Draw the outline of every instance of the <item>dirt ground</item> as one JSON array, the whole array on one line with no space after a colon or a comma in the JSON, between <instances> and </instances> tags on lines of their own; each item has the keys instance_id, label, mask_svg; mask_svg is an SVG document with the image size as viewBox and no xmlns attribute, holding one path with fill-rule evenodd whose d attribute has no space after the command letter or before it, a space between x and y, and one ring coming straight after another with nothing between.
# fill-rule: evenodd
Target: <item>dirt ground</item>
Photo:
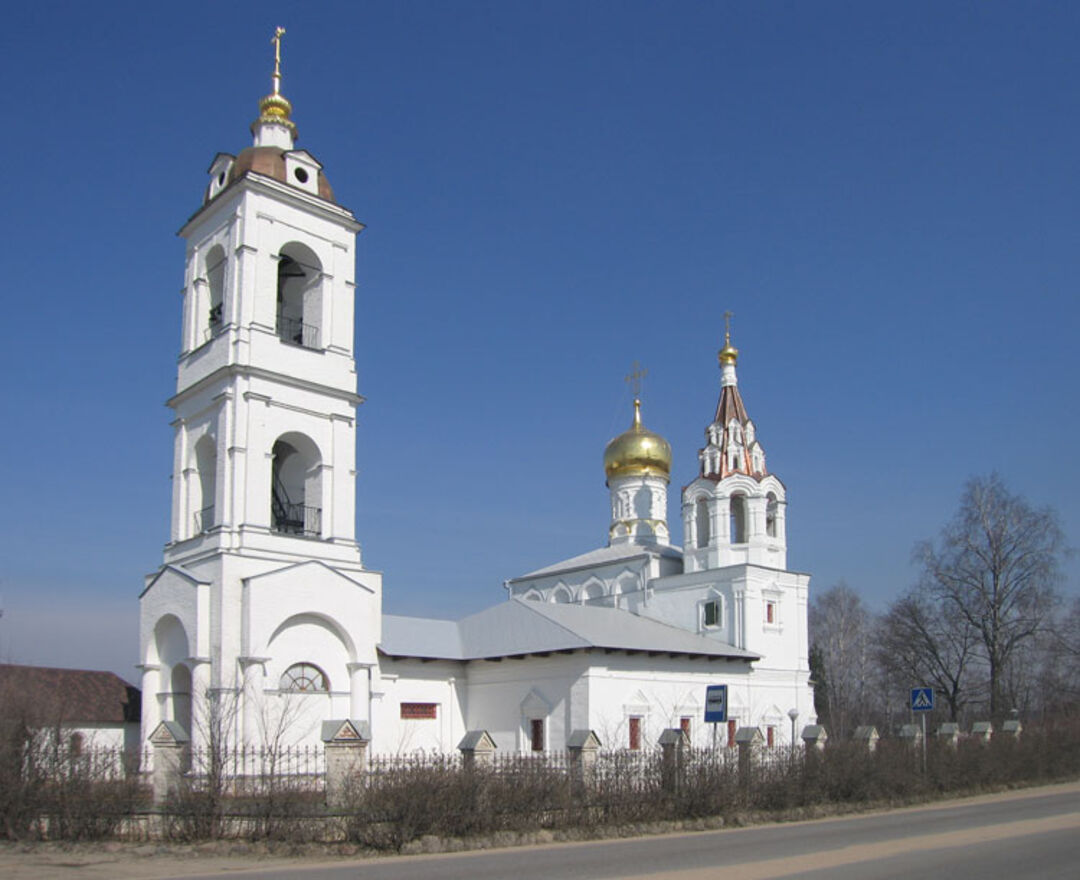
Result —
<instances>
[{"instance_id":1,"label":"dirt ground","mask_svg":"<svg viewBox=\"0 0 1080 880\"><path fill-rule=\"evenodd\" d=\"M294 865L341 864L369 858L392 858L396 856L372 855L346 845L310 845L300 848L283 845L253 844L231 840L189 845L158 843L127 843L115 842L79 844L43 843L0 843L0 876L7 880L49 880L53 878L76 878L82 880L155 880L227 871L250 876L271 869L283 869ZM1080 795L1080 781L1066 784L979 796L966 801L1007 799L1029 797L1043 791L1072 791ZM461 841L434 841L414 849L419 852L441 852L466 848ZM558 835L540 832L521 841L533 845L558 845ZM641 831L680 833L695 829L694 823L666 823L666 828L656 827ZM946 809L956 800L920 805ZM481 843L483 848L512 842L496 840ZM701 828L717 827L716 823L699 823Z\"/></svg>"}]
</instances>

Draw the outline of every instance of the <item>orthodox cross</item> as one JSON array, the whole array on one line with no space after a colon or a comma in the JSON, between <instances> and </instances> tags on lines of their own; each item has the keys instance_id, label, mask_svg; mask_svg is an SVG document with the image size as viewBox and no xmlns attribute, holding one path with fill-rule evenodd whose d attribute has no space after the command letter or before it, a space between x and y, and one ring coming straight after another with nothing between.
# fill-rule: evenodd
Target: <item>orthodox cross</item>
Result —
<instances>
[{"instance_id":1,"label":"orthodox cross","mask_svg":"<svg viewBox=\"0 0 1080 880\"><path fill-rule=\"evenodd\" d=\"M630 384L635 399L639 399L641 392L641 380L647 376L647 369L641 369L639 362L635 360L632 364L632 372L625 377L625 381Z\"/></svg>"},{"instance_id":2,"label":"orthodox cross","mask_svg":"<svg viewBox=\"0 0 1080 880\"><path fill-rule=\"evenodd\" d=\"M273 76L273 87L275 95L280 94L280 85L281 75L280 71L281 51L281 38L287 32L283 26L276 27L274 36L271 41L275 47L275 64Z\"/></svg>"},{"instance_id":3,"label":"orthodox cross","mask_svg":"<svg viewBox=\"0 0 1080 880\"><path fill-rule=\"evenodd\" d=\"M725 344L730 346L731 334L731 319L733 315L732 311L724 311L723 316L725 323Z\"/></svg>"}]
</instances>

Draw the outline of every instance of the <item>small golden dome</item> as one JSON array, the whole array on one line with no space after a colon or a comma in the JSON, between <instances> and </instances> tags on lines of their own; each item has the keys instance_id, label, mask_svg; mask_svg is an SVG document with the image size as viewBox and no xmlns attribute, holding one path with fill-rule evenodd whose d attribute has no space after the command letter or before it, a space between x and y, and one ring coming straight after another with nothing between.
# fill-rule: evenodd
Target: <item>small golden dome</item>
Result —
<instances>
[{"instance_id":1,"label":"small golden dome","mask_svg":"<svg viewBox=\"0 0 1080 880\"><path fill-rule=\"evenodd\" d=\"M254 134L259 125L269 123L282 125L289 129L293 136L296 136L296 127L291 119L292 105L284 96L278 93L265 95L259 102L259 116L252 124L251 129Z\"/></svg>"},{"instance_id":2,"label":"small golden dome","mask_svg":"<svg viewBox=\"0 0 1080 880\"><path fill-rule=\"evenodd\" d=\"M634 419L630 429L616 437L607 444L604 454L605 473L608 480L615 477L650 475L670 480L671 461L672 457L670 445L663 437L644 428L641 422L640 409L640 400L634 399Z\"/></svg>"},{"instance_id":3,"label":"small golden dome","mask_svg":"<svg viewBox=\"0 0 1080 880\"><path fill-rule=\"evenodd\" d=\"M731 343L729 334L725 339L725 347L719 351L718 358L721 365L735 365L737 361L738 351Z\"/></svg>"}]
</instances>

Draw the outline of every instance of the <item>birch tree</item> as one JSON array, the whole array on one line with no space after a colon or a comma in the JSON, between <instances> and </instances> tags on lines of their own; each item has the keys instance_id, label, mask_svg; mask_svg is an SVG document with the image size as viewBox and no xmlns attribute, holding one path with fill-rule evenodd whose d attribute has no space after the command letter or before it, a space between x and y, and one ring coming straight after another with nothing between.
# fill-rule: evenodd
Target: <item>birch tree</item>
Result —
<instances>
[{"instance_id":1,"label":"birch tree","mask_svg":"<svg viewBox=\"0 0 1080 880\"><path fill-rule=\"evenodd\" d=\"M936 541L926 541L915 546L914 559L922 568L920 586L939 604L942 613L962 617L977 634L980 651L987 667L989 708L992 718L1001 719L1010 707L1005 704L1005 674L1014 655L1049 624L1065 541L1054 510L1033 508L1023 497L1010 493L997 474L971 479L964 488L959 509Z\"/></svg>"}]
</instances>

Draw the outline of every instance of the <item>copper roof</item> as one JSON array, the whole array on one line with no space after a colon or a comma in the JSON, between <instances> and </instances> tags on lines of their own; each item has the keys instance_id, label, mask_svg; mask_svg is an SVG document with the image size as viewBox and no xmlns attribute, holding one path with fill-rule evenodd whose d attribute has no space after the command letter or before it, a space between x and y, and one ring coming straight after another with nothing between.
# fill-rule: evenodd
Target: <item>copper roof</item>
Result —
<instances>
[{"instance_id":1,"label":"copper roof","mask_svg":"<svg viewBox=\"0 0 1080 880\"><path fill-rule=\"evenodd\" d=\"M239 179L249 172L260 174L291 185L286 173L285 151L276 147L265 146L261 147L249 147L241 151L230 169L228 183ZM318 174L318 193L321 198L334 202L334 195L325 174L320 170Z\"/></svg>"},{"instance_id":2,"label":"copper roof","mask_svg":"<svg viewBox=\"0 0 1080 880\"><path fill-rule=\"evenodd\" d=\"M138 723L141 715L141 695L139 689L129 684L112 672L0 664L0 713L25 710L28 722L36 724Z\"/></svg>"}]
</instances>

